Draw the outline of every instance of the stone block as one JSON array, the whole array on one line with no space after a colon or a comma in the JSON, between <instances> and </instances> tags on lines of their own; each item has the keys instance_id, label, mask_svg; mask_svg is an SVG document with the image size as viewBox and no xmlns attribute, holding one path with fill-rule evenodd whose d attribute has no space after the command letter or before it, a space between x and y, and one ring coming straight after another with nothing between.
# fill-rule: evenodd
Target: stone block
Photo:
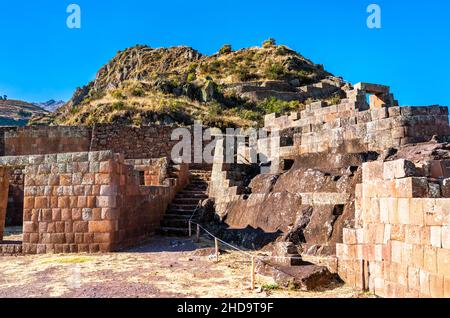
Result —
<instances>
[{"instance_id":1,"label":"stone block","mask_svg":"<svg viewBox=\"0 0 450 318\"><path fill-rule=\"evenodd\" d=\"M401 159L402 160L390 161L384 163L383 172L383 178L386 180L397 179L416 176L416 166L412 162L407 160Z\"/></svg>"},{"instance_id":2,"label":"stone block","mask_svg":"<svg viewBox=\"0 0 450 318\"><path fill-rule=\"evenodd\" d=\"M442 231L441 233L442 227L440 226L430 226L430 242L433 247L440 248L442 247Z\"/></svg>"},{"instance_id":3,"label":"stone block","mask_svg":"<svg viewBox=\"0 0 450 318\"><path fill-rule=\"evenodd\" d=\"M94 240L92 240L96 243L110 243L113 241L112 237L112 233L108 232L109 233L93 233L94 237Z\"/></svg>"},{"instance_id":4,"label":"stone block","mask_svg":"<svg viewBox=\"0 0 450 318\"><path fill-rule=\"evenodd\" d=\"M429 192L428 183L428 178L408 177L409 178L397 179L395 181L395 189L394 196L401 198L423 198L427 197Z\"/></svg>"},{"instance_id":5,"label":"stone block","mask_svg":"<svg viewBox=\"0 0 450 318\"><path fill-rule=\"evenodd\" d=\"M372 162L364 163L363 166L363 185L365 181L366 182L369 182L375 180L381 180L383 177L384 167L383 162L379 161L374 161Z\"/></svg>"},{"instance_id":6,"label":"stone block","mask_svg":"<svg viewBox=\"0 0 450 318\"><path fill-rule=\"evenodd\" d=\"M441 181L441 193L442 197L446 198L450 198L450 178L447 178Z\"/></svg>"},{"instance_id":7,"label":"stone block","mask_svg":"<svg viewBox=\"0 0 450 318\"><path fill-rule=\"evenodd\" d=\"M110 174L104 173L97 173L99 174L95 174L95 184L102 185L110 185L112 182L112 177Z\"/></svg>"},{"instance_id":8,"label":"stone block","mask_svg":"<svg viewBox=\"0 0 450 318\"><path fill-rule=\"evenodd\" d=\"M114 196L98 196L96 199L96 206L100 208L116 208L117 203L116 202L116 197Z\"/></svg>"},{"instance_id":9,"label":"stone block","mask_svg":"<svg viewBox=\"0 0 450 318\"><path fill-rule=\"evenodd\" d=\"M417 244L415 245L421 244L422 227L410 225L405 227L405 242L409 244Z\"/></svg>"},{"instance_id":10,"label":"stone block","mask_svg":"<svg viewBox=\"0 0 450 318\"><path fill-rule=\"evenodd\" d=\"M391 244L391 259L393 263L398 263L399 265L402 261L403 245L404 244L398 241L392 241Z\"/></svg>"},{"instance_id":11,"label":"stone block","mask_svg":"<svg viewBox=\"0 0 450 318\"><path fill-rule=\"evenodd\" d=\"M89 253L89 244L82 243L84 244L78 244L78 252L81 253Z\"/></svg>"},{"instance_id":12,"label":"stone block","mask_svg":"<svg viewBox=\"0 0 450 318\"><path fill-rule=\"evenodd\" d=\"M415 245L413 246L412 257L412 266L419 267L417 268L422 268L424 263L424 249L422 245Z\"/></svg>"},{"instance_id":13,"label":"stone block","mask_svg":"<svg viewBox=\"0 0 450 318\"><path fill-rule=\"evenodd\" d=\"M450 250L442 248L437 250L437 273L445 276L450 277Z\"/></svg>"},{"instance_id":14,"label":"stone block","mask_svg":"<svg viewBox=\"0 0 450 318\"><path fill-rule=\"evenodd\" d=\"M445 250L446 249L450 250L450 226L446 226L448 225L441 227L441 240L442 246Z\"/></svg>"},{"instance_id":15,"label":"stone block","mask_svg":"<svg viewBox=\"0 0 450 318\"><path fill-rule=\"evenodd\" d=\"M430 295L434 298L442 298L444 295L444 280L442 275L434 274L431 273L429 279L430 277Z\"/></svg>"},{"instance_id":16,"label":"stone block","mask_svg":"<svg viewBox=\"0 0 450 318\"><path fill-rule=\"evenodd\" d=\"M409 220L409 224L416 225L423 225L424 223L424 219L423 202L421 198L412 198L410 201L410 209Z\"/></svg>"},{"instance_id":17,"label":"stone block","mask_svg":"<svg viewBox=\"0 0 450 318\"><path fill-rule=\"evenodd\" d=\"M75 221L73 224L73 231L76 233L81 233L88 232L89 228L89 222L85 221Z\"/></svg>"},{"instance_id":18,"label":"stone block","mask_svg":"<svg viewBox=\"0 0 450 318\"><path fill-rule=\"evenodd\" d=\"M89 224L89 232L94 233L100 233L113 232L117 230L116 227L116 222L114 221L107 220L104 220L100 221L90 221Z\"/></svg>"},{"instance_id":19,"label":"stone block","mask_svg":"<svg viewBox=\"0 0 450 318\"><path fill-rule=\"evenodd\" d=\"M407 225L410 224L410 199L406 198L399 198L398 201L398 220L399 224Z\"/></svg>"},{"instance_id":20,"label":"stone block","mask_svg":"<svg viewBox=\"0 0 450 318\"><path fill-rule=\"evenodd\" d=\"M420 293L424 295L430 295L430 274L427 272L421 269L420 270L419 274L420 286Z\"/></svg>"},{"instance_id":21,"label":"stone block","mask_svg":"<svg viewBox=\"0 0 450 318\"><path fill-rule=\"evenodd\" d=\"M427 272L432 273L437 273L437 249L433 247L425 246L424 247L424 268Z\"/></svg>"},{"instance_id":22,"label":"stone block","mask_svg":"<svg viewBox=\"0 0 450 318\"><path fill-rule=\"evenodd\" d=\"M99 244L95 243L91 243L93 244L89 244L89 253L98 253L100 250Z\"/></svg>"},{"instance_id":23,"label":"stone block","mask_svg":"<svg viewBox=\"0 0 450 318\"><path fill-rule=\"evenodd\" d=\"M403 225L393 225L392 224L390 234L391 232L391 240L402 242L406 241L405 240L405 226Z\"/></svg>"}]
</instances>

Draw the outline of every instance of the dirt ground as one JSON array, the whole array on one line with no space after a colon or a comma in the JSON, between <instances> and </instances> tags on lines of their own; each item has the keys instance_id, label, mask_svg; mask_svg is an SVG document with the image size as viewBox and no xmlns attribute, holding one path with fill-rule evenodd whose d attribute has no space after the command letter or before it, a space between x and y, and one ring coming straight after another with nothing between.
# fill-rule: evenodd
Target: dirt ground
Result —
<instances>
[{"instance_id":1,"label":"dirt ground","mask_svg":"<svg viewBox=\"0 0 450 318\"><path fill-rule=\"evenodd\" d=\"M232 251L222 254L218 263L202 249L211 245L207 240L195 245L190 239L166 238L154 238L150 244L123 252L104 254L39 255L21 256L0 256L0 298L19 297L87 297L91 298L142 297L221 297L225 298L244 297L314 297L339 298L364 297L366 296L344 285L333 286L329 290L318 292L303 292L277 288L269 278L257 275L255 291L250 290L250 262L243 255Z\"/></svg>"}]
</instances>

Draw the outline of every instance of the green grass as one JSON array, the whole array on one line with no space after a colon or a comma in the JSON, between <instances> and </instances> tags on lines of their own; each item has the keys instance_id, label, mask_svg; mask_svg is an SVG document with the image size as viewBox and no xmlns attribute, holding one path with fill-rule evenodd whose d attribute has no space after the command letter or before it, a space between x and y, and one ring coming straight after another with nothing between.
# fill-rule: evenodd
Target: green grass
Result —
<instances>
[{"instance_id":1,"label":"green grass","mask_svg":"<svg viewBox=\"0 0 450 318\"><path fill-rule=\"evenodd\" d=\"M267 290L279 290L280 288L281 287L277 284L264 284L266 285L262 285L262 289Z\"/></svg>"},{"instance_id":2,"label":"green grass","mask_svg":"<svg viewBox=\"0 0 450 318\"><path fill-rule=\"evenodd\" d=\"M94 260L95 258L94 257L86 256L64 256L62 257L53 257L44 259L41 263L48 264L76 264L89 262Z\"/></svg>"}]
</instances>

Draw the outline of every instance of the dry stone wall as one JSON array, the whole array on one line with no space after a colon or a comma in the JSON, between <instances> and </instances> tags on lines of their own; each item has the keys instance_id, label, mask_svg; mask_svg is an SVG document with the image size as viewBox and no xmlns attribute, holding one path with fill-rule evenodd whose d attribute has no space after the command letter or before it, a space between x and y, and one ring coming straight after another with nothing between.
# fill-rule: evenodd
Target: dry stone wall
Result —
<instances>
[{"instance_id":1,"label":"dry stone wall","mask_svg":"<svg viewBox=\"0 0 450 318\"><path fill-rule=\"evenodd\" d=\"M51 126L26 126L28 127L6 128L1 128L1 132L0 136L3 135L4 152L0 155L9 156L33 155L38 154L61 153L89 151L91 135L90 129L86 127Z\"/></svg>"},{"instance_id":2,"label":"dry stone wall","mask_svg":"<svg viewBox=\"0 0 450 318\"><path fill-rule=\"evenodd\" d=\"M124 156L108 151L8 157L0 157L0 166L5 167L25 166L24 204L23 217L23 253L30 254L40 253L107 252L138 243L152 235L158 227L166 208L179 188L184 186L188 179L187 170L182 170L186 174L179 174L180 178L166 179L164 185L154 186L145 186L140 184L139 172L134 170L133 166L125 164Z\"/></svg>"},{"instance_id":3,"label":"dry stone wall","mask_svg":"<svg viewBox=\"0 0 450 318\"><path fill-rule=\"evenodd\" d=\"M337 244L338 269L340 277L349 284L360 289L369 290L382 297L450 297L450 204L448 179L433 179L425 172L415 168L413 163L403 160L384 163L380 161L363 164L363 182L358 186L356 201L356 222L355 227L344 229L343 244Z\"/></svg>"},{"instance_id":4,"label":"dry stone wall","mask_svg":"<svg viewBox=\"0 0 450 318\"><path fill-rule=\"evenodd\" d=\"M429 141L434 135L441 136L450 136L450 128L448 124L448 108L436 106L424 107L385 107L360 111L351 103L330 106L326 107L321 103L310 105L310 109L303 111L299 118L298 114L276 118L272 117L266 117L266 129L284 131L294 127L302 132L293 135L294 147L293 152L301 154L323 152L342 147L345 152L355 153L353 152L382 151L391 147L396 148L406 144Z\"/></svg>"},{"instance_id":5,"label":"dry stone wall","mask_svg":"<svg viewBox=\"0 0 450 318\"><path fill-rule=\"evenodd\" d=\"M83 126L38 126L16 127L0 127L0 156L14 156L46 154L111 150L115 153L122 153L126 159L170 158L172 149L180 140L171 140L172 133L176 126L147 126L135 127L124 125L103 124L91 127ZM191 142L193 146L191 156L193 161L195 147L202 147L210 142L206 140L198 146L192 138ZM197 167L202 169L211 167L206 162L197 163ZM185 127L191 131L193 127Z\"/></svg>"}]
</instances>

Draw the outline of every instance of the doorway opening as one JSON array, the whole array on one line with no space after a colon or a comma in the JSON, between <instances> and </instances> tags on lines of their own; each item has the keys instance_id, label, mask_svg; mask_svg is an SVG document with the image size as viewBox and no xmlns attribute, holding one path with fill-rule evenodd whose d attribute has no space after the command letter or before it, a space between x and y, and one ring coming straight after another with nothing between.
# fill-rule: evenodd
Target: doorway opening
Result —
<instances>
[{"instance_id":1,"label":"doorway opening","mask_svg":"<svg viewBox=\"0 0 450 318\"><path fill-rule=\"evenodd\" d=\"M22 241L23 230L24 196L24 181L25 177L24 172L25 167L14 167L7 170L8 172L7 176L9 181L7 202L6 203L6 211L4 221L4 228L2 240L3 244L8 243L18 243Z\"/></svg>"}]
</instances>

